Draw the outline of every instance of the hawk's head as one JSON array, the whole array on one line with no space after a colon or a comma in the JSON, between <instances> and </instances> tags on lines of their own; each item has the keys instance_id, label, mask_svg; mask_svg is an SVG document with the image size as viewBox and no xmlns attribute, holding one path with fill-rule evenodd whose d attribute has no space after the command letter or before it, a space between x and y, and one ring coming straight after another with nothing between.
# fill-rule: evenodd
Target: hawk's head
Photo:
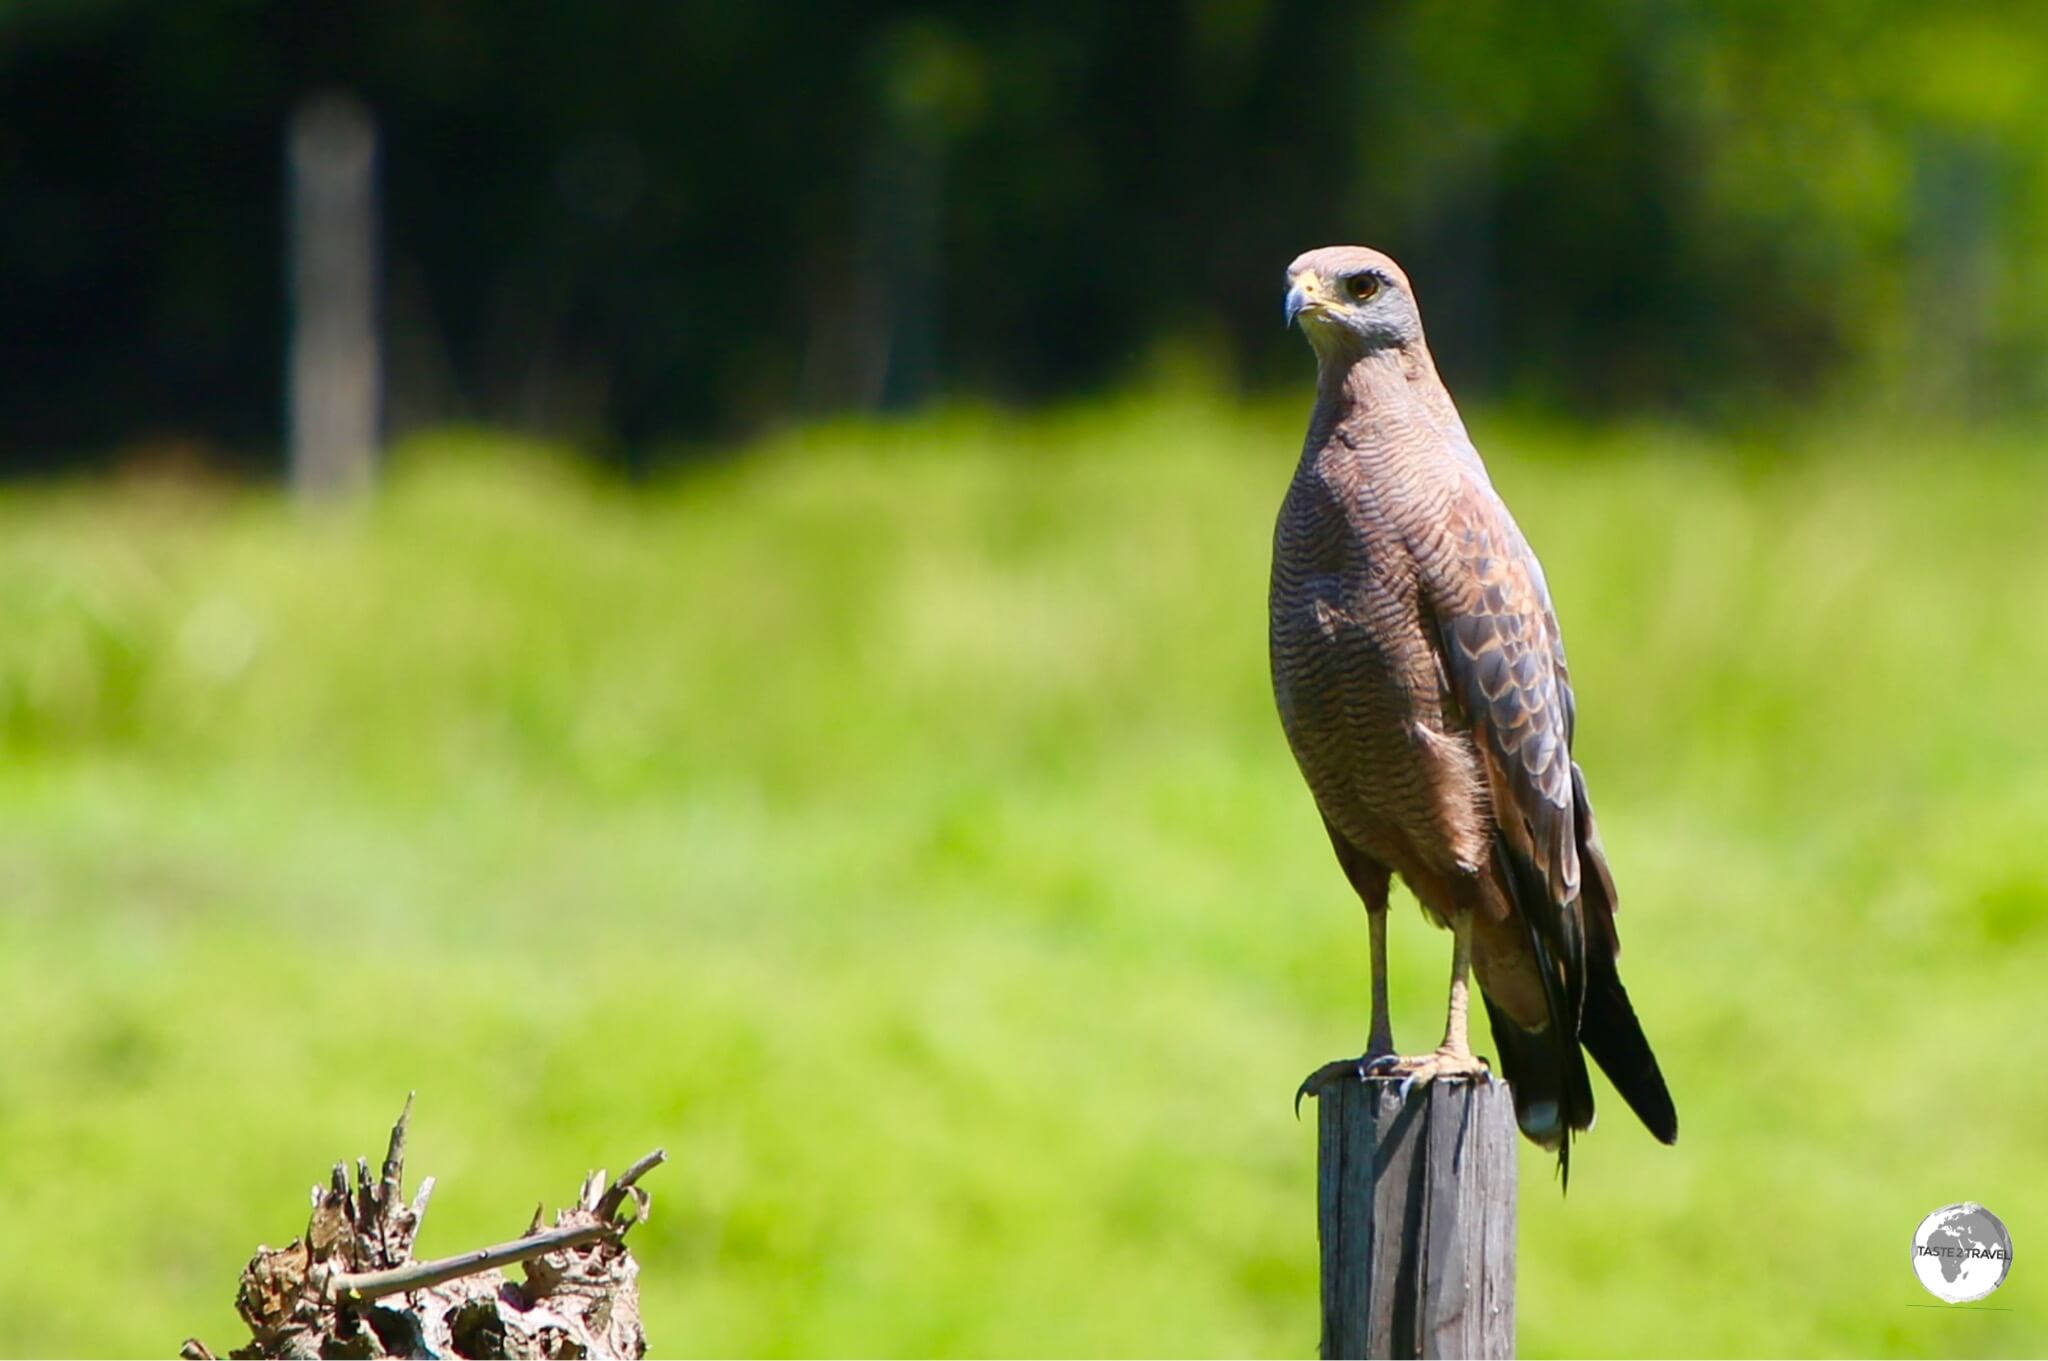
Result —
<instances>
[{"instance_id":1,"label":"hawk's head","mask_svg":"<svg viewBox=\"0 0 2048 1361\"><path fill-rule=\"evenodd\" d=\"M1394 260L1376 250L1356 246L1331 246L1308 251L1297 258L1287 269L1286 322L1298 322L1321 359L1421 344L1424 333L1408 279Z\"/></svg>"}]
</instances>

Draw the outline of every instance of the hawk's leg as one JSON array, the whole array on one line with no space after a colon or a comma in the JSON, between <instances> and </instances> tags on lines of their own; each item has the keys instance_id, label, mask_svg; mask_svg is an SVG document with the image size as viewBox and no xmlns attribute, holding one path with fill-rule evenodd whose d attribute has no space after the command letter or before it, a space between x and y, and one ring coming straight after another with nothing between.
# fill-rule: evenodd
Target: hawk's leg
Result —
<instances>
[{"instance_id":1,"label":"hawk's leg","mask_svg":"<svg viewBox=\"0 0 2048 1361\"><path fill-rule=\"evenodd\" d=\"M1359 1057L1334 1061L1324 1065L1304 1080L1297 1092L1296 1107L1303 1095L1318 1093L1329 1083L1344 1079L1360 1080L1393 1071L1391 1065L1402 1063L1392 1043L1388 992L1386 932L1387 903L1383 887L1376 902L1367 900L1370 935L1371 984L1371 1020L1366 1052Z\"/></svg>"},{"instance_id":2,"label":"hawk's leg","mask_svg":"<svg viewBox=\"0 0 2048 1361\"><path fill-rule=\"evenodd\" d=\"M1454 945L1446 1030L1443 1041L1433 1053L1372 1065L1372 1073L1403 1078L1403 1091L1416 1084L1447 1078L1477 1078L1491 1075L1486 1061L1474 1054L1470 1048L1468 1027L1469 981L1471 954L1471 920L1469 912L1461 912L1452 919Z\"/></svg>"},{"instance_id":3,"label":"hawk's leg","mask_svg":"<svg viewBox=\"0 0 2048 1361\"><path fill-rule=\"evenodd\" d=\"M1396 1056L1391 1034L1389 1002L1386 933L1387 908L1383 900L1376 909L1369 909L1371 989L1371 1018L1369 1036L1363 1060L1369 1070Z\"/></svg>"}]
</instances>

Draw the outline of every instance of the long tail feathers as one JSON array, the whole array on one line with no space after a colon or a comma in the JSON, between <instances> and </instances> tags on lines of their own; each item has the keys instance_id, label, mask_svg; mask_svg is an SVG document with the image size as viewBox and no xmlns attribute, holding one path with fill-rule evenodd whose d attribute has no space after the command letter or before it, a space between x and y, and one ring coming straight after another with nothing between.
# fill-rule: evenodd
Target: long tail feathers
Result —
<instances>
[{"instance_id":1,"label":"long tail feathers","mask_svg":"<svg viewBox=\"0 0 2048 1361\"><path fill-rule=\"evenodd\" d=\"M1518 1123L1533 1140L1558 1153L1561 1181L1568 1186L1571 1136L1592 1126L1595 1101L1578 1039L1587 947L1576 903L1560 911L1550 905L1548 884L1543 875L1496 831L1494 852L1505 873L1506 887L1528 934L1527 939L1544 990L1547 1018L1542 1030L1525 1030L1488 1001L1488 1010L1504 1075L1514 1089Z\"/></svg>"},{"instance_id":2,"label":"long tail feathers","mask_svg":"<svg viewBox=\"0 0 2048 1361\"><path fill-rule=\"evenodd\" d=\"M1576 1042L1559 1045L1557 1026L1535 1033L1519 1026L1488 999L1487 1008L1501 1072L1512 1088L1519 1127L1528 1138L1558 1155L1561 1180L1568 1185L1571 1137L1591 1126L1594 1112L1592 1093L1583 1055Z\"/></svg>"},{"instance_id":3,"label":"long tail feathers","mask_svg":"<svg viewBox=\"0 0 2048 1361\"><path fill-rule=\"evenodd\" d=\"M1592 1126L1596 1107L1584 1056L1589 1054L1651 1133L1667 1145L1677 1139L1675 1105L1616 969L1618 941L1614 928L1615 893L1580 771L1573 767L1578 849L1583 875L1581 895L1571 903L1557 905L1537 868L1496 833L1495 850L1508 891L1528 932L1528 943L1544 987L1548 1024L1535 1032L1519 1026L1489 1000L1487 1006L1502 1071L1514 1088L1518 1122L1530 1139L1558 1153L1561 1179L1568 1186L1571 1136Z\"/></svg>"},{"instance_id":4,"label":"long tail feathers","mask_svg":"<svg viewBox=\"0 0 2048 1361\"><path fill-rule=\"evenodd\" d=\"M1616 962L1620 946L1614 925L1617 897L1581 769L1574 763L1572 768L1578 844L1583 874L1582 905L1591 927L1585 951L1586 980L1578 1038L1644 1125L1663 1143L1674 1143L1678 1133L1675 1107L1656 1060L1619 977Z\"/></svg>"},{"instance_id":5,"label":"long tail feathers","mask_svg":"<svg viewBox=\"0 0 2048 1361\"><path fill-rule=\"evenodd\" d=\"M1579 1039L1626 1102L1655 1137L1668 1145L1677 1141L1678 1125L1675 1107L1656 1060L1617 973L1613 956L1603 949L1588 950L1589 977Z\"/></svg>"}]
</instances>

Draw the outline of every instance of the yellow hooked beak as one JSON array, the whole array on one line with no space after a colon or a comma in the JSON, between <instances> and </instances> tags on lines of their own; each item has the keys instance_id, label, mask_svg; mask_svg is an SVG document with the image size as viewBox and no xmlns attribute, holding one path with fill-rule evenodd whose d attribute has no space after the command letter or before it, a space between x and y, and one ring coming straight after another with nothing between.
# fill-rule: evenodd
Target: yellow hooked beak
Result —
<instances>
[{"instance_id":1,"label":"yellow hooked beak","mask_svg":"<svg viewBox=\"0 0 2048 1361\"><path fill-rule=\"evenodd\" d=\"M1302 271L1290 277L1290 286L1285 299L1285 323L1291 326L1302 312L1321 310L1329 305L1330 300L1321 277L1311 271Z\"/></svg>"}]
</instances>

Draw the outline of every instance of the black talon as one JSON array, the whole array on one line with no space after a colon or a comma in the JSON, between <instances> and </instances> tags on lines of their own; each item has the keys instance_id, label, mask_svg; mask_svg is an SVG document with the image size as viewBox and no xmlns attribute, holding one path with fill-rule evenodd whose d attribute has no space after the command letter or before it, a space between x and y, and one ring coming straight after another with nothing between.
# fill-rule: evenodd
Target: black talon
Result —
<instances>
[{"instance_id":1,"label":"black talon","mask_svg":"<svg viewBox=\"0 0 2048 1361\"><path fill-rule=\"evenodd\" d=\"M1336 1060L1322 1066L1308 1075L1297 1090L1294 1101L1295 1115L1298 1121L1300 1104L1305 1096L1318 1093L1321 1086L1345 1072L1363 1082L1377 1075L1375 1071L1380 1065L1399 1062L1397 1055L1383 1055L1369 1058L1362 1056L1356 1059Z\"/></svg>"}]
</instances>

